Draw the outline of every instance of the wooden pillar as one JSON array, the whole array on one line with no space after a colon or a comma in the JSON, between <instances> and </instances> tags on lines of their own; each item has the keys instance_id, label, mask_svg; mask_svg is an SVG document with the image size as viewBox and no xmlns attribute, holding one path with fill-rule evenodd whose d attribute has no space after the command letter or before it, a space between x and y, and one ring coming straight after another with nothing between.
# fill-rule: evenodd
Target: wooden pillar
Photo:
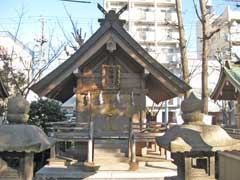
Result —
<instances>
[{"instance_id":1,"label":"wooden pillar","mask_svg":"<svg viewBox=\"0 0 240 180\"><path fill-rule=\"evenodd\" d=\"M76 95L76 120L77 122L81 122L85 119L82 118L82 114L81 113L83 112L84 108L84 99L83 99L84 97L81 93L77 92Z\"/></svg>"},{"instance_id":2,"label":"wooden pillar","mask_svg":"<svg viewBox=\"0 0 240 180\"><path fill-rule=\"evenodd\" d=\"M132 119L130 117L129 120L129 130L128 145L128 157L131 162L131 145L132 141L131 140L133 132L133 128L132 125L133 127L132 123Z\"/></svg>"},{"instance_id":3,"label":"wooden pillar","mask_svg":"<svg viewBox=\"0 0 240 180\"><path fill-rule=\"evenodd\" d=\"M60 155L60 143L61 142L57 141L54 146L55 146L55 157Z\"/></svg>"},{"instance_id":4,"label":"wooden pillar","mask_svg":"<svg viewBox=\"0 0 240 180\"><path fill-rule=\"evenodd\" d=\"M79 122L88 122L89 120L89 104L86 104L90 102L88 101L89 102L85 102L86 100L87 94L83 94L82 91L83 86L82 79L82 78L79 74L77 82L77 87L75 92L76 96L76 121Z\"/></svg>"},{"instance_id":5,"label":"wooden pillar","mask_svg":"<svg viewBox=\"0 0 240 180\"><path fill-rule=\"evenodd\" d=\"M136 160L136 139L135 139L132 125L133 121L133 116L132 116L129 121L130 121L129 137L130 153L130 160L129 167L130 165L129 170L130 170L134 171L138 169L138 164Z\"/></svg>"},{"instance_id":6,"label":"wooden pillar","mask_svg":"<svg viewBox=\"0 0 240 180\"><path fill-rule=\"evenodd\" d=\"M147 127L142 125L142 124L147 122L146 119L146 110L145 112L146 104L146 94L145 87L146 89L145 78L145 73L142 74L141 86L141 90L140 93L141 91L140 97L141 101L140 99L140 129L142 132L143 128L145 128Z\"/></svg>"}]
</instances>

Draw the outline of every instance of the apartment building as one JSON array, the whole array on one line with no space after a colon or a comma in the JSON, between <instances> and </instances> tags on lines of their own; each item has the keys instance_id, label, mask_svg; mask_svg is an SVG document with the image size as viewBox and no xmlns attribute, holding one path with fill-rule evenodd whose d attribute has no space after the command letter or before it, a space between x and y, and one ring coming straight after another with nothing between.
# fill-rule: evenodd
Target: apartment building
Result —
<instances>
[{"instance_id":1,"label":"apartment building","mask_svg":"<svg viewBox=\"0 0 240 180\"><path fill-rule=\"evenodd\" d=\"M122 14L121 19L125 19L127 21L125 27L136 41L142 45L149 53L161 63L165 64L169 64L169 62L176 63L179 58L178 37L178 30L176 26L177 20L175 5L175 0L104 0L104 7L107 11L111 9L117 11L122 8L126 4L128 4L128 10Z\"/></svg>"},{"instance_id":2,"label":"apartment building","mask_svg":"<svg viewBox=\"0 0 240 180\"><path fill-rule=\"evenodd\" d=\"M128 4L128 9L122 14L120 18L126 20L125 28L131 35L148 53L162 64L163 64L172 72L179 77L181 73L180 64L179 38L179 33L177 27L177 18L175 0L104 0L104 7L107 11L111 10L115 10L116 12L121 9L124 5ZM179 98L175 98L166 102L165 108L159 113L158 119L166 122L165 118L170 120L174 119L175 120L179 113L180 102ZM147 106L151 106L152 102L147 98Z\"/></svg>"},{"instance_id":3,"label":"apartment building","mask_svg":"<svg viewBox=\"0 0 240 180\"><path fill-rule=\"evenodd\" d=\"M218 55L220 53L221 57L225 59L235 61L235 53L239 58L240 56L240 11L238 10L232 10L229 5L221 15L214 19L214 20L211 24L211 29L215 29L220 28L220 31L213 36L210 41L211 45L210 53L210 57L214 57L214 55Z\"/></svg>"}]
</instances>

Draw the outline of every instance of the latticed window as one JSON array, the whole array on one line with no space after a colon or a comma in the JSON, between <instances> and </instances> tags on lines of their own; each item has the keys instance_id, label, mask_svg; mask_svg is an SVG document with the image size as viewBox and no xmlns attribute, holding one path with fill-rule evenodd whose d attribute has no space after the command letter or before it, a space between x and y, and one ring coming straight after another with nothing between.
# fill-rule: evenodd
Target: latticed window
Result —
<instances>
[{"instance_id":1,"label":"latticed window","mask_svg":"<svg viewBox=\"0 0 240 180\"><path fill-rule=\"evenodd\" d=\"M103 89L109 89L116 90L120 88L120 66L118 65L102 65L102 85Z\"/></svg>"}]
</instances>

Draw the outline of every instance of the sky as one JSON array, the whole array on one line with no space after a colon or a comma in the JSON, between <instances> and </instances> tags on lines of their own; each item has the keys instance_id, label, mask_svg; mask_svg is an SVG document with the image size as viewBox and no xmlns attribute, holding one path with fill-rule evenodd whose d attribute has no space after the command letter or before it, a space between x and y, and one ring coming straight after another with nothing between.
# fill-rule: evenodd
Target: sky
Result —
<instances>
[{"instance_id":1,"label":"sky","mask_svg":"<svg viewBox=\"0 0 240 180\"><path fill-rule=\"evenodd\" d=\"M44 18L45 26L44 33L47 39L51 34L54 39L55 37L55 42L58 43L65 41L62 31L66 32L66 36L71 37L72 28L69 20L66 14L64 7L64 5L71 15L73 19L78 25L78 27L81 27L86 34L86 38L90 36L92 31L94 32L98 28L98 24L97 20L102 17L102 13L97 9L97 3L103 4L103 0L90 0L91 3L87 4L78 3L64 2L60 0L1 0L0 13L0 31L9 31L14 34L17 30L19 19L19 15L23 12L22 22L19 29L18 35L18 39L25 43L26 45L33 46L36 38L40 37L41 31L41 18ZM196 29L195 27L197 18L194 10L192 0L183 0L183 16L188 43L188 47L189 51L194 53L196 46ZM222 13L224 8L228 5L232 5L236 9L234 5L236 4L229 1L223 0L211 0L214 8L218 14Z\"/></svg>"}]
</instances>

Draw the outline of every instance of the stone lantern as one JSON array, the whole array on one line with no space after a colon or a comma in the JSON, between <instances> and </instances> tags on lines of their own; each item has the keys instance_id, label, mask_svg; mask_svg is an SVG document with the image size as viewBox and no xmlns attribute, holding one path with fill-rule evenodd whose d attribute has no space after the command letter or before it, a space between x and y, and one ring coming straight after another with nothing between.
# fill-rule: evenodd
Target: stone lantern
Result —
<instances>
[{"instance_id":1,"label":"stone lantern","mask_svg":"<svg viewBox=\"0 0 240 180\"><path fill-rule=\"evenodd\" d=\"M41 129L36 126L26 124L28 120L29 103L20 95L17 96L9 100L8 105L8 113L7 117L9 124L0 126L0 180L4 180L9 178L19 180L32 180L33 176L33 157L34 153L38 153L50 148L52 144L46 135Z\"/></svg>"},{"instance_id":2,"label":"stone lantern","mask_svg":"<svg viewBox=\"0 0 240 180\"><path fill-rule=\"evenodd\" d=\"M202 101L196 98L196 96L192 93L189 97L182 102L181 109L183 113L182 117L185 123L182 125L178 125L174 126L167 131L163 136L156 138L157 144L171 152L171 156L178 168L178 179L182 180L209 179L215 179L215 156L217 151L225 151L240 150L240 141L232 138L227 134L225 130L220 127L216 125L208 125L204 124L203 120L204 114L201 113Z\"/></svg>"}]
</instances>

